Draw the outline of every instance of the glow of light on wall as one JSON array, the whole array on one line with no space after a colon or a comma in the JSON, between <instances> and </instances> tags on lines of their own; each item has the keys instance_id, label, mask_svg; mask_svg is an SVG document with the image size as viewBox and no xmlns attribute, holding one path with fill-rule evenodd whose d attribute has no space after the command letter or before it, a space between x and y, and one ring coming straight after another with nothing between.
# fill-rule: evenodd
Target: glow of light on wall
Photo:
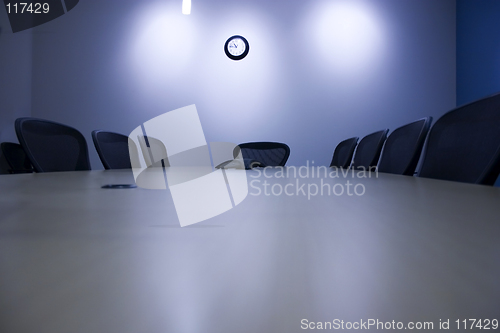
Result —
<instances>
[{"instance_id":1,"label":"glow of light on wall","mask_svg":"<svg viewBox=\"0 0 500 333\"><path fill-rule=\"evenodd\" d=\"M320 2L310 17L308 23L312 28L312 42L311 47L313 52L319 55L325 64L336 72L342 74L353 74L365 72L378 63L386 48L384 31L381 20L366 2L351 1Z\"/></svg>"},{"instance_id":2,"label":"glow of light on wall","mask_svg":"<svg viewBox=\"0 0 500 333\"><path fill-rule=\"evenodd\" d=\"M146 87L150 90L156 87L162 87L166 84L181 78L196 52L195 47L198 40L197 31L194 21L179 12L177 7L160 3L156 3L145 8L137 14L128 41L128 68L133 74L138 86Z\"/></svg>"},{"instance_id":3,"label":"glow of light on wall","mask_svg":"<svg viewBox=\"0 0 500 333\"><path fill-rule=\"evenodd\" d=\"M191 0L183 0L182 5L182 13L185 15L189 15L191 12Z\"/></svg>"},{"instance_id":4,"label":"glow of light on wall","mask_svg":"<svg viewBox=\"0 0 500 333\"><path fill-rule=\"evenodd\" d=\"M207 54L205 65L200 81L203 87L203 100L208 101L212 114L219 116L226 121L224 131L229 137L237 135L241 129L237 124L245 124L245 128L259 128L262 122L262 116L269 118L269 109L281 92L276 88L280 83L275 79L280 76L281 67L274 46L275 28L272 23L273 19L266 12L252 8L247 8L243 12L237 7L227 9L219 14L216 21L210 22L211 32L205 36L208 42L206 50ZM229 59L225 54L223 48L225 41L231 36L236 34L244 36L250 44L250 50L248 56L242 60L236 61Z\"/></svg>"},{"instance_id":5,"label":"glow of light on wall","mask_svg":"<svg viewBox=\"0 0 500 333\"><path fill-rule=\"evenodd\" d=\"M281 53L277 53L275 48L276 28L273 23L273 17L269 15L265 11L250 7L242 11L238 5L223 10L215 17L202 15L193 21L195 17L183 15L179 9L179 2L166 3L155 2L134 13L129 32L123 42L124 52L119 52L116 65L118 71L125 72L123 77L128 80L123 85L135 94L137 100L141 100L140 108L152 113L167 105L175 107L196 104L208 135L215 129L224 129L224 136L219 135L217 140L222 140L226 137L242 136L242 131L261 128L262 119L259 114L269 119L275 115L268 110L285 107L280 102L286 92L282 88L283 84L278 80L282 75L282 62ZM241 34L250 42L250 52L246 58L240 61L232 61L224 54L224 43L231 35Z\"/></svg>"}]
</instances>

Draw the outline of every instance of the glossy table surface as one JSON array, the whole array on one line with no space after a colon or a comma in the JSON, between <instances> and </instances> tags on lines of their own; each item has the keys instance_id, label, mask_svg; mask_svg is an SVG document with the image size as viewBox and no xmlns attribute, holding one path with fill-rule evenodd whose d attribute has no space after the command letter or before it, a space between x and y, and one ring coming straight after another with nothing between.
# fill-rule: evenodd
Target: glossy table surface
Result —
<instances>
[{"instance_id":1,"label":"glossy table surface","mask_svg":"<svg viewBox=\"0 0 500 333\"><path fill-rule=\"evenodd\" d=\"M72 172L0 176L0 332L59 333L88 332L204 332L298 332L332 322L355 325L372 319L384 323L433 323L433 331L439 331L439 323L450 321L450 331L455 331L458 319L500 319L500 188L384 174L371 178L351 180L353 184L362 184L357 194L307 196L307 184L321 184L321 179L299 179L306 184L306 196L295 191L296 179L269 177L249 171L250 193L243 202L230 211L200 223L180 228L169 190L123 189L101 189L104 184L134 183L129 171ZM345 185L347 180L327 178L323 183ZM291 195L273 195L288 184ZM377 331L372 325L367 331Z\"/></svg>"}]
</instances>

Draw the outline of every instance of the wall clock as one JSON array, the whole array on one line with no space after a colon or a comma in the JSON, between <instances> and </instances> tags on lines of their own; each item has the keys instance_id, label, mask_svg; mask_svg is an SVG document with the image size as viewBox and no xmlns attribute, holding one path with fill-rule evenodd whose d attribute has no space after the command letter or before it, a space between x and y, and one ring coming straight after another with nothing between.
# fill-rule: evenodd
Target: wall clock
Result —
<instances>
[{"instance_id":1,"label":"wall clock","mask_svg":"<svg viewBox=\"0 0 500 333\"><path fill-rule=\"evenodd\" d=\"M249 51L249 44L247 40L243 37L238 35L234 35L229 38L226 42L224 46L224 50L226 54L230 59L235 60L240 60L246 57Z\"/></svg>"}]
</instances>

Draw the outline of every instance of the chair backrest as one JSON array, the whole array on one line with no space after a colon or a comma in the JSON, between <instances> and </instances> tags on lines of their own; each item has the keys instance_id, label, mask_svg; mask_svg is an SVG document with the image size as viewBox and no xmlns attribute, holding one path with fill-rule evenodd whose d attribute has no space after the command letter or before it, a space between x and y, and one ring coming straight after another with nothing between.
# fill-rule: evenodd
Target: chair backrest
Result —
<instances>
[{"instance_id":1,"label":"chair backrest","mask_svg":"<svg viewBox=\"0 0 500 333\"><path fill-rule=\"evenodd\" d=\"M429 178L487 185L493 185L500 171L500 93L460 107L448 112L438 119L430 131L423 157L423 161L419 176Z\"/></svg>"},{"instance_id":2,"label":"chair backrest","mask_svg":"<svg viewBox=\"0 0 500 333\"><path fill-rule=\"evenodd\" d=\"M258 165L263 167L272 166L285 166L290 154L290 150L289 146L283 143L271 142L252 142L250 143L244 143L240 144L234 149L233 154L235 158L240 153L240 148L245 164L245 168L250 168L254 165Z\"/></svg>"},{"instance_id":3,"label":"chair backrest","mask_svg":"<svg viewBox=\"0 0 500 333\"><path fill-rule=\"evenodd\" d=\"M16 143L4 142L0 144L1 148L0 165L2 173L8 173L12 174L21 173L32 173L33 169L31 164L22 147L22 146Z\"/></svg>"},{"instance_id":4,"label":"chair backrest","mask_svg":"<svg viewBox=\"0 0 500 333\"><path fill-rule=\"evenodd\" d=\"M382 148L385 141L387 137L388 129L385 129L368 135L361 139L357 147L352 166L357 169L364 169L366 170L374 168L377 166Z\"/></svg>"},{"instance_id":5,"label":"chair backrest","mask_svg":"<svg viewBox=\"0 0 500 333\"><path fill-rule=\"evenodd\" d=\"M131 168L131 162L129 148L133 153L135 149L135 154L132 154L135 158L138 154L136 144L126 136L118 133L100 130L94 130L92 133L93 142L100 159L105 169L127 169Z\"/></svg>"},{"instance_id":6,"label":"chair backrest","mask_svg":"<svg viewBox=\"0 0 500 333\"><path fill-rule=\"evenodd\" d=\"M90 164L87 144L82 134L77 130L71 127L58 123L41 119L27 117L25 118L18 118L15 122L15 128L18 139L36 172L72 171L81 170L90 170Z\"/></svg>"},{"instance_id":7,"label":"chair backrest","mask_svg":"<svg viewBox=\"0 0 500 333\"><path fill-rule=\"evenodd\" d=\"M426 117L398 128L390 134L385 143L378 167L378 171L381 172L405 175L413 175L417 166L422 150L426 138L432 121L432 117Z\"/></svg>"},{"instance_id":8,"label":"chair backrest","mask_svg":"<svg viewBox=\"0 0 500 333\"><path fill-rule=\"evenodd\" d=\"M355 149L359 138L358 137L354 137L345 140L339 143L335 149L331 162L330 167L334 167L347 169L350 166Z\"/></svg>"}]
</instances>

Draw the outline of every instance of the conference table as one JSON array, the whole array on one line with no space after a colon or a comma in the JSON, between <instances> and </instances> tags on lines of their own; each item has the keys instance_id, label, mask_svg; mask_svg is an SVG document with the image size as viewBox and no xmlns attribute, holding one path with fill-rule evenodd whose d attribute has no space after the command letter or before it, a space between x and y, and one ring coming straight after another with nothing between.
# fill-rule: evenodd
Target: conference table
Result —
<instances>
[{"instance_id":1,"label":"conference table","mask_svg":"<svg viewBox=\"0 0 500 333\"><path fill-rule=\"evenodd\" d=\"M202 333L251 332L355 331L408 330L412 328L430 331L497 331L500 312L500 188L380 173L373 177L277 177L275 171L247 171L249 192L245 200L226 212L199 223L184 227L180 226L170 191L138 188L106 189L102 185L135 183L130 170L98 170L0 176L0 333L79 333L198 332Z\"/></svg>"}]
</instances>

